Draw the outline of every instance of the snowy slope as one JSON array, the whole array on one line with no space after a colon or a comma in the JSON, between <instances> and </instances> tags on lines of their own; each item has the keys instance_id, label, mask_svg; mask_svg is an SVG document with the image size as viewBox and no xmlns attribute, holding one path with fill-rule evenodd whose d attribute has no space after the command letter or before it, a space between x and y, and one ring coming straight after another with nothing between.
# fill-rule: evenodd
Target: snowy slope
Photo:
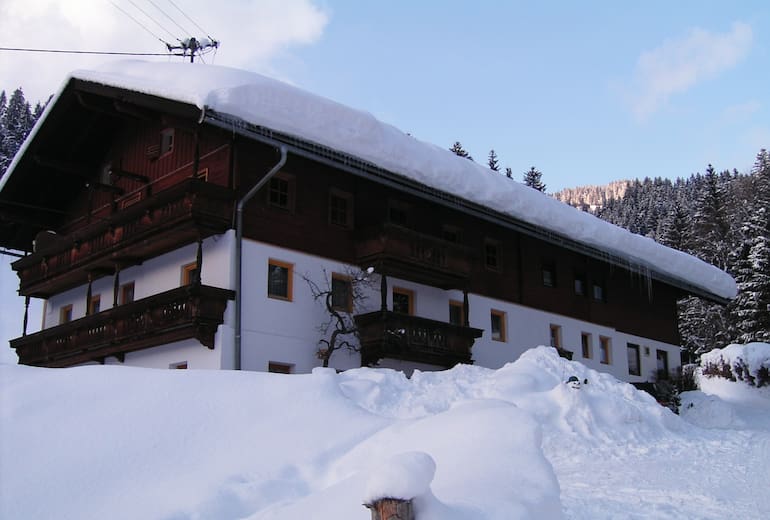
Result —
<instances>
[{"instance_id":1,"label":"snowy slope","mask_svg":"<svg viewBox=\"0 0 770 520\"><path fill-rule=\"evenodd\" d=\"M634 234L578 210L501 175L494 175L486 168L434 145L423 142L365 113L255 73L215 66L194 66L178 63L150 63L135 61L109 63L97 71L74 71L71 77L171 99L239 117L251 123L299 137L351 155L390 171L549 230L587 245L608 251L642 268L667 274L725 298L735 297L736 289L733 279L722 271L691 256L658 244L651 239ZM8 168L11 174L15 163Z\"/></svg>"},{"instance_id":2,"label":"snowy slope","mask_svg":"<svg viewBox=\"0 0 770 520\"><path fill-rule=\"evenodd\" d=\"M552 349L540 346L498 371L463 365L446 372L416 373L411 380L392 370L356 369L339 374L321 368L312 374L286 376L266 373L153 370L111 366L47 369L0 365L0 517L32 519L237 519L369 519L363 503L379 494L414 495L419 520L585 518L762 518L770 515L770 498L765 490L770 462L770 431L757 421L740 430L704 429L686 422L623 382L558 357ZM588 382L576 391L563 383L570 374Z\"/></svg>"}]
</instances>

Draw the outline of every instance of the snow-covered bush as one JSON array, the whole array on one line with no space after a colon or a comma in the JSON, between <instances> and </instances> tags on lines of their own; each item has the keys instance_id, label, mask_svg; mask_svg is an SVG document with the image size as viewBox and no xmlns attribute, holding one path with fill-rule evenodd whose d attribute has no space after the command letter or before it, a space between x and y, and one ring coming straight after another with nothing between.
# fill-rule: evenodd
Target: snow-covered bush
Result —
<instances>
[{"instance_id":1,"label":"snow-covered bush","mask_svg":"<svg viewBox=\"0 0 770 520\"><path fill-rule=\"evenodd\" d=\"M702 356L700 365L703 376L708 377L719 377L733 381L742 381L748 384L759 388L770 385L770 343L749 343L745 345L732 344L722 349L715 349Z\"/></svg>"}]
</instances>

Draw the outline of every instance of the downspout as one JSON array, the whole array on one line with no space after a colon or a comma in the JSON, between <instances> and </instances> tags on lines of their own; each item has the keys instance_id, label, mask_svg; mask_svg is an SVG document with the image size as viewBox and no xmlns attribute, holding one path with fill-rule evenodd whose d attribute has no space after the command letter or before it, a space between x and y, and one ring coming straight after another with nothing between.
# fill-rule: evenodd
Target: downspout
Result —
<instances>
[{"instance_id":1,"label":"downspout","mask_svg":"<svg viewBox=\"0 0 770 520\"><path fill-rule=\"evenodd\" d=\"M274 165L270 171L254 186L249 191L237 204L236 213L235 268L235 313L234 370L241 370L241 343L242 337L241 333L242 297L242 251L243 229L243 209L245 205L284 165L287 159L287 147L282 144L279 148L280 156L278 163Z\"/></svg>"}]
</instances>

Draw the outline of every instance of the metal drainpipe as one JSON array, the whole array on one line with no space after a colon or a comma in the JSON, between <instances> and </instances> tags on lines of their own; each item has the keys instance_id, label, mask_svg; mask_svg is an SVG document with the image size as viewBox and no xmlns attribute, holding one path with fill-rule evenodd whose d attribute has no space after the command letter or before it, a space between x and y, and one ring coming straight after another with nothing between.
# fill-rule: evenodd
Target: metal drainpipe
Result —
<instances>
[{"instance_id":1,"label":"metal drainpipe","mask_svg":"<svg viewBox=\"0 0 770 520\"><path fill-rule=\"evenodd\" d=\"M287 158L287 148L282 145L279 148L280 158L277 164L254 186L249 191L237 204L236 215L235 272L235 285L236 289L235 302L235 313L234 370L241 370L241 326L242 304L242 268L243 210L245 205L283 166L286 162Z\"/></svg>"}]
</instances>

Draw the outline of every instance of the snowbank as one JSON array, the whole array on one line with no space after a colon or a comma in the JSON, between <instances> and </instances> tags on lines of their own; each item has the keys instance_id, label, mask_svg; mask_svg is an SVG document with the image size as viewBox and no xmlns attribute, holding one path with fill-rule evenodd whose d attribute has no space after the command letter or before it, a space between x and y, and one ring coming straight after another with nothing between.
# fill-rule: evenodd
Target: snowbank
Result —
<instances>
[{"instance_id":1,"label":"snowbank","mask_svg":"<svg viewBox=\"0 0 770 520\"><path fill-rule=\"evenodd\" d=\"M770 434L757 430L752 438L733 431L723 436L693 427L630 385L557 356L552 348L541 347L525 352L519 360L498 370L463 365L444 372L416 373L409 379L392 370L363 368L336 374L332 369L317 369L311 374L290 376L252 372L166 371L110 366L50 369L0 365L0 518L125 519L369 519L370 513L362 504L382 494L412 496L419 520L605 518L721 518L733 511L740 518L770 512L770 500L760 492L770 455L761 450L770 443ZM579 390L564 384L571 375L583 382ZM726 478L708 478L708 467Z\"/></svg>"},{"instance_id":2,"label":"snowbank","mask_svg":"<svg viewBox=\"0 0 770 520\"><path fill-rule=\"evenodd\" d=\"M770 387L770 344L757 342L745 344L733 344L721 349L715 349L702 355L700 365L701 372L700 385L713 377L719 377L714 373L723 371L722 376L729 379L743 381L752 386L762 387L766 386Z\"/></svg>"},{"instance_id":3,"label":"snowbank","mask_svg":"<svg viewBox=\"0 0 770 520\"><path fill-rule=\"evenodd\" d=\"M272 79L254 73L217 66L121 61L108 64L97 70L74 71L70 77L171 99L238 117L250 123L295 136L351 155L389 171L535 225L590 246L600 248L628 261L630 269L653 270L669 275L724 298L733 298L737 292L735 282L728 274L687 254L665 247L648 238L633 234L500 175L493 175L484 166L457 156L446 149L419 140L365 113ZM12 174L15 162L7 170ZM0 181L0 189L9 176ZM46 111L37 126L46 118Z\"/></svg>"}]
</instances>

